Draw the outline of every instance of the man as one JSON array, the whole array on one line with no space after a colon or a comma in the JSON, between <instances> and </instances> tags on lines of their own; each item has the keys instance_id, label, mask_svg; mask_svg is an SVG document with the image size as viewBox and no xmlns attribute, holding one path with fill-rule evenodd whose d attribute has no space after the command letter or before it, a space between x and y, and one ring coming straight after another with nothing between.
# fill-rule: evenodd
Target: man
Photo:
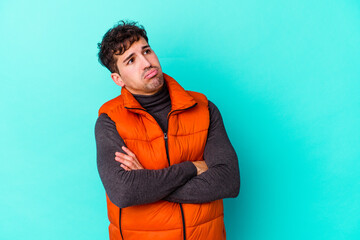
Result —
<instances>
[{"instance_id":1,"label":"man","mask_svg":"<svg viewBox=\"0 0 360 240\"><path fill-rule=\"evenodd\" d=\"M203 94L186 91L171 77L163 73L158 58L149 45L146 31L135 23L122 21L105 34L99 46L99 61L110 70L112 80L121 87L121 95L107 102L100 108L95 130L98 170L107 195L108 216L110 221L109 232L110 240L126 239L157 240L164 239L185 240L212 239L226 239L223 218L223 207L222 198L235 197L239 194L240 181L237 156L227 136L220 113L214 104L207 100Z\"/></svg>"}]
</instances>

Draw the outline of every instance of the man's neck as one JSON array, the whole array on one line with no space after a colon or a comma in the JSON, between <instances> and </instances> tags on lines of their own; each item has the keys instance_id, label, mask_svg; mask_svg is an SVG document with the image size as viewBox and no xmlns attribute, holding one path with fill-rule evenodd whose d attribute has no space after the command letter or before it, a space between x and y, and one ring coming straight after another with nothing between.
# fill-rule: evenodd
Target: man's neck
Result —
<instances>
[{"instance_id":1,"label":"man's neck","mask_svg":"<svg viewBox=\"0 0 360 240\"><path fill-rule=\"evenodd\" d=\"M151 112L155 112L162 109L166 106L167 106L172 103L171 102L169 92L166 84L165 81L162 87L159 91L152 95L141 95L133 94L134 98L140 103L142 107Z\"/></svg>"}]
</instances>

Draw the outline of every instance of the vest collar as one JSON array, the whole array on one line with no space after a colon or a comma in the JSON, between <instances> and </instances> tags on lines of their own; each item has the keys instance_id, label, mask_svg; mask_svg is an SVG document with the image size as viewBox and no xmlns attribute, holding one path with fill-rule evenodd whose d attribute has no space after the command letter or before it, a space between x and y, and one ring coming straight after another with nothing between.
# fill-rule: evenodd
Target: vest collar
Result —
<instances>
[{"instance_id":1,"label":"vest collar","mask_svg":"<svg viewBox=\"0 0 360 240\"><path fill-rule=\"evenodd\" d=\"M164 73L163 72L164 79L166 82L168 89L171 101L171 112L176 111L183 110L191 107L195 105L196 103L195 99L191 96L171 77ZM124 102L124 107L128 109L134 109L145 110L135 98L127 89L123 87L121 90L121 95L123 96Z\"/></svg>"}]
</instances>

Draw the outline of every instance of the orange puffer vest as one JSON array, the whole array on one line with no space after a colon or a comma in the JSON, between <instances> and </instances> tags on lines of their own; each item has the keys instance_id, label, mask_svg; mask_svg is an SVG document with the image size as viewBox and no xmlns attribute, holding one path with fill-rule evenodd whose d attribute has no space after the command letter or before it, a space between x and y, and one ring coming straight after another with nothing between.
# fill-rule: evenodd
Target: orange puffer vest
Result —
<instances>
[{"instance_id":1,"label":"orange puffer vest","mask_svg":"<svg viewBox=\"0 0 360 240\"><path fill-rule=\"evenodd\" d=\"M99 115L104 112L115 122L117 130L127 146L136 156L145 169L163 169L171 165L187 161L203 160L203 154L207 138L209 123L208 101L204 95L184 90L177 82L168 75L164 74L171 100L171 110L168 116L168 132L164 134L154 118L139 104L128 90L122 88L121 95L105 103L99 110ZM122 239L129 240L208 240L218 240L225 239L225 231L223 219L223 205L222 200L199 204L180 204L161 200L153 203L128 207L120 209L107 198L108 216L110 221L109 230L110 240L118 240ZM168 143L168 154L165 145L166 139Z\"/></svg>"}]
</instances>

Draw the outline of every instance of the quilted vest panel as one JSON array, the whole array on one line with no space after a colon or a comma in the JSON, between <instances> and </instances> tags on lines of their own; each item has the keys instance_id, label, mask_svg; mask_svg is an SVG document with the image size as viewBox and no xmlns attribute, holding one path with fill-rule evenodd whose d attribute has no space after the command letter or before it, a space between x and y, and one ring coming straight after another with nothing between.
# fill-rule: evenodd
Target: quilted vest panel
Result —
<instances>
[{"instance_id":1,"label":"quilted vest panel","mask_svg":"<svg viewBox=\"0 0 360 240\"><path fill-rule=\"evenodd\" d=\"M193 161L202 160L207 137L210 118L208 108L208 103L206 97L199 93L186 91L172 78L164 73L164 77L168 87L172 104L172 108L168 116L168 152L170 165L180 163L184 161ZM145 169L161 169L169 166L165 143L164 134L154 118L143 108L127 90L123 88L120 95L104 104L99 110L99 114L105 113L115 122L117 130L127 146L137 157ZM124 239L175 239L183 239L183 222L179 204L160 200L153 203L128 207L121 209L121 232ZM186 239L225 239L225 232L223 220L223 208L222 199L213 202L200 204L182 204L184 212L186 231ZM120 210L107 196L108 215L110 222L109 231L111 240L121 239L119 221Z\"/></svg>"}]
</instances>

